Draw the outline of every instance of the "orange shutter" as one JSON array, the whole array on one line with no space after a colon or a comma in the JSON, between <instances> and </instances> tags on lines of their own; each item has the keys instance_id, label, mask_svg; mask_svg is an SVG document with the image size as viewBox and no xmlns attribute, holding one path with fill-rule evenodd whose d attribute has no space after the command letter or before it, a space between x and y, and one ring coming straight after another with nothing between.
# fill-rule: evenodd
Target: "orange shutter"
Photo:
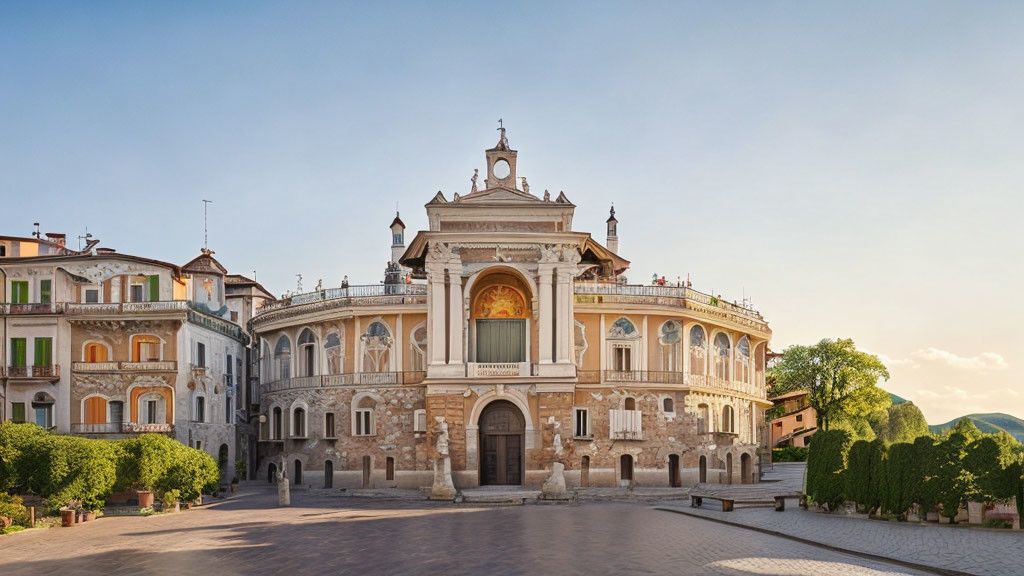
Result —
<instances>
[{"instance_id":1,"label":"orange shutter","mask_svg":"<svg viewBox=\"0 0 1024 576\"><path fill-rule=\"evenodd\" d=\"M97 424L106 423L107 418L106 411L106 399L99 397L93 397L87 399L85 403L86 412L85 419L85 424Z\"/></svg>"}]
</instances>

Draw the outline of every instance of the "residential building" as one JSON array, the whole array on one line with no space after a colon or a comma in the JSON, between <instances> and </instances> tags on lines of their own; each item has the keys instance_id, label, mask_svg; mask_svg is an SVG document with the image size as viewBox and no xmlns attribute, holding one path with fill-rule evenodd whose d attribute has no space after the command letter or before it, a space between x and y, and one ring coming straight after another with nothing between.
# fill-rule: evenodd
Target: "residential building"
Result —
<instances>
[{"instance_id":1,"label":"residential building","mask_svg":"<svg viewBox=\"0 0 1024 576\"><path fill-rule=\"evenodd\" d=\"M775 396L770 399L777 407L776 411L779 415L770 421L772 447L791 446L807 447L813 434L817 431L816 425L817 421L816 412L809 402L809 392L805 390L800 390Z\"/></svg>"}]
</instances>

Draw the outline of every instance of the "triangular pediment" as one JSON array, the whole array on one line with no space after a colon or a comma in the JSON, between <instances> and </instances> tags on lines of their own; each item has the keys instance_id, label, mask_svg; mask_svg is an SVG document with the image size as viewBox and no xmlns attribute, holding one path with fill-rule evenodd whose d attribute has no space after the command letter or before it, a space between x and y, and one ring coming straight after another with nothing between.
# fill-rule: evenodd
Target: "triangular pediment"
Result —
<instances>
[{"instance_id":1,"label":"triangular pediment","mask_svg":"<svg viewBox=\"0 0 1024 576\"><path fill-rule=\"evenodd\" d=\"M459 199L459 203L479 203L502 202L511 202L542 203L541 199L526 192L509 188L499 187L484 190L472 193Z\"/></svg>"}]
</instances>

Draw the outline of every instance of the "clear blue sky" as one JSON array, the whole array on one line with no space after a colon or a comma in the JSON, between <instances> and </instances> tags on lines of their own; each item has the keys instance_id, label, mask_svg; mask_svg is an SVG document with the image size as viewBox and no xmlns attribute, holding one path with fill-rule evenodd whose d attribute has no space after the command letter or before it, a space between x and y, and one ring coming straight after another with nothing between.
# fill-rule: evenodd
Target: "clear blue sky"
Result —
<instances>
[{"instance_id":1,"label":"clear blue sky","mask_svg":"<svg viewBox=\"0 0 1024 576\"><path fill-rule=\"evenodd\" d=\"M1021 306L1024 121L1024 4L991 2L526 4L440 3L6 3L0 5L0 233L27 235L34 221L73 237L87 230L121 251L184 263L202 246L202 199L211 199L210 245L229 270L258 276L275 294L294 288L295 274L336 286L345 273L355 282L377 283L389 254L389 224L397 201L412 232L426 227L423 206L437 190L465 193L501 118L534 192L563 190L578 207L575 226L602 239L608 205L616 202L622 254L633 261L632 280L691 275L696 287L732 299L748 295L773 324L776 349L825 337L850 337L891 364L890 390L916 401L934 423L971 410L1024 412L1019 371L1024 359Z\"/></svg>"}]
</instances>

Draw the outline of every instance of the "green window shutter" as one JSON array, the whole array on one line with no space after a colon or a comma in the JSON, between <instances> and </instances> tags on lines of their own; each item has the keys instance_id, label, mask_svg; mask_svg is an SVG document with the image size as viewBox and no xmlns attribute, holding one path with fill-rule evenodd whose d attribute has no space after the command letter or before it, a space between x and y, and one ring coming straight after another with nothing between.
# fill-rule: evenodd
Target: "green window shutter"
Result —
<instances>
[{"instance_id":1,"label":"green window shutter","mask_svg":"<svg viewBox=\"0 0 1024 576\"><path fill-rule=\"evenodd\" d=\"M25 422L25 403L12 403L12 421L18 423Z\"/></svg>"},{"instance_id":2,"label":"green window shutter","mask_svg":"<svg viewBox=\"0 0 1024 576\"><path fill-rule=\"evenodd\" d=\"M48 279L40 280L40 303L50 303L52 300L52 281Z\"/></svg>"},{"instance_id":3,"label":"green window shutter","mask_svg":"<svg viewBox=\"0 0 1024 576\"><path fill-rule=\"evenodd\" d=\"M149 300L152 302L156 302L160 300L159 283L159 275L150 275L147 279L149 290Z\"/></svg>"},{"instance_id":4,"label":"green window shutter","mask_svg":"<svg viewBox=\"0 0 1024 576\"><path fill-rule=\"evenodd\" d=\"M11 338L11 367L22 367L26 366L26 338Z\"/></svg>"},{"instance_id":5,"label":"green window shutter","mask_svg":"<svg viewBox=\"0 0 1024 576\"><path fill-rule=\"evenodd\" d=\"M52 338L36 338L34 342L35 345L34 366L48 366L52 365Z\"/></svg>"},{"instance_id":6,"label":"green window shutter","mask_svg":"<svg viewBox=\"0 0 1024 576\"><path fill-rule=\"evenodd\" d=\"M16 304L24 304L28 303L28 281L12 281L11 286L11 303Z\"/></svg>"}]
</instances>

